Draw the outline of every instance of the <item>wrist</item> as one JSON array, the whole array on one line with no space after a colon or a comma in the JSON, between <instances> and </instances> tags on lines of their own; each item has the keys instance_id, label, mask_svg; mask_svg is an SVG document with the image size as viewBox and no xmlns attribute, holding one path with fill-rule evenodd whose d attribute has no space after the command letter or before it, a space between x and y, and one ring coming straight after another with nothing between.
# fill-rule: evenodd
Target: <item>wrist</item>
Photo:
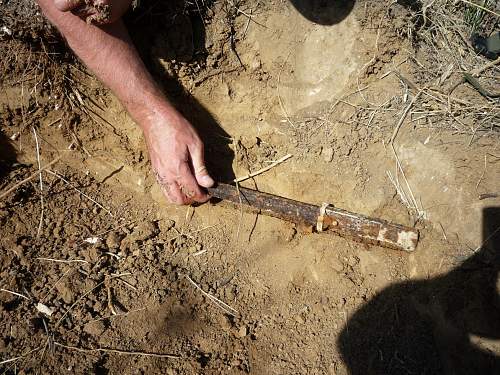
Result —
<instances>
[{"instance_id":1,"label":"wrist","mask_svg":"<svg viewBox=\"0 0 500 375\"><path fill-rule=\"evenodd\" d=\"M166 128L171 127L175 124L177 119L180 115L173 105L162 95L156 95L149 97L145 96L142 100L135 100L124 103L126 110L142 130L146 133L150 131L154 127L160 126Z\"/></svg>"}]
</instances>

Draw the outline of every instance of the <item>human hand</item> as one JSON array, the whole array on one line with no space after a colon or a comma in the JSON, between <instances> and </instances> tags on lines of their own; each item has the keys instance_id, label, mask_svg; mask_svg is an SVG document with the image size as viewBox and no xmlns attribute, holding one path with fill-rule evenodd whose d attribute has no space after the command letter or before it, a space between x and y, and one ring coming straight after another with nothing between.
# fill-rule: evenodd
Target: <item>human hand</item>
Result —
<instances>
[{"instance_id":1,"label":"human hand","mask_svg":"<svg viewBox=\"0 0 500 375\"><path fill-rule=\"evenodd\" d=\"M205 166L203 144L193 127L182 115L172 108L155 113L144 121L142 125L145 138L149 151L151 163L157 179L163 192L169 201L176 204L190 204L196 202L206 202L210 197L201 189L211 187L215 182L209 175Z\"/></svg>"},{"instance_id":2,"label":"human hand","mask_svg":"<svg viewBox=\"0 0 500 375\"><path fill-rule=\"evenodd\" d=\"M118 20L127 10L132 2L132 0L53 0L56 8L62 12L66 12L70 11L84 20L88 23L93 23L99 25L112 23Z\"/></svg>"}]
</instances>

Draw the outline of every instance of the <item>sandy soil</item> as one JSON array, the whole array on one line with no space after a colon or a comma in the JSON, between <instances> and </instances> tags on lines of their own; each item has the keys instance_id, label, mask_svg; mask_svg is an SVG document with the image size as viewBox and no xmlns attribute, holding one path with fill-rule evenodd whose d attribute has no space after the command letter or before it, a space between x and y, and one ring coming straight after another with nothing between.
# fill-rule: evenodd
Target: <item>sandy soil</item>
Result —
<instances>
[{"instance_id":1,"label":"sandy soil","mask_svg":"<svg viewBox=\"0 0 500 375\"><path fill-rule=\"evenodd\" d=\"M311 234L296 225L213 202L195 208L168 206L154 181L142 135L115 98L75 62L63 57L60 80L36 90L40 77L14 69L2 85L0 148L0 289L0 368L4 373L189 374L485 374L500 371L499 198L478 199L480 194L497 192L500 181L498 131L475 138L420 121L418 112L408 116L392 145L388 142L409 101L407 89L393 69L424 87L425 83L408 57L427 58L402 33L412 11L403 5L343 0L331 9L322 2L242 2L239 14L231 2L217 2L200 17L175 1L158 7L148 2L126 20L145 61L176 105L197 128L206 142L208 169L222 182L254 171L290 152L294 158L243 185L314 204L329 202L342 208L416 227L421 231L420 245L412 254L363 245L327 234ZM42 166L60 156L59 161L43 173L43 189L38 182L34 126L37 132ZM463 86L457 95L475 102L485 100L472 89ZM3 197L11 186L34 173L35 178ZM18 42L3 38L3 49Z\"/></svg>"}]
</instances>

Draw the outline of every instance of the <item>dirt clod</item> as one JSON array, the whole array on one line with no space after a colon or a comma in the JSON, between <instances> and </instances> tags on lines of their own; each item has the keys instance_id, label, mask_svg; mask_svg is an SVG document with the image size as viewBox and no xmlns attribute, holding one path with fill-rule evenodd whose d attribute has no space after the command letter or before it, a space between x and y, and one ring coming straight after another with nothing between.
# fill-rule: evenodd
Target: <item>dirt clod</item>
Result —
<instances>
[{"instance_id":1,"label":"dirt clod","mask_svg":"<svg viewBox=\"0 0 500 375\"><path fill-rule=\"evenodd\" d=\"M327 162L331 162L333 159L334 155L334 151L333 147L325 147L327 148L323 148L321 153L323 157L323 159Z\"/></svg>"},{"instance_id":2,"label":"dirt clod","mask_svg":"<svg viewBox=\"0 0 500 375\"><path fill-rule=\"evenodd\" d=\"M331 262L331 265L334 270L339 273L340 273L344 270L344 266L342 262L340 262L337 258L333 258Z\"/></svg>"},{"instance_id":3,"label":"dirt clod","mask_svg":"<svg viewBox=\"0 0 500 375\"><path fill-rule=\"evenodd\" d=\"M73 290L71 288L71 284L68 282L63 281L57 284L56 285L56 289L58 292L58 294L63 300L66 304L70 304L74 301L75 297Z\"/></svg>"},{"instance_id":4,"label":"dirt clod","mask_svg":"<svg viewBox=\"0 0 500 375\"><path fill-rule=\"evenodd\" d=\"M154 237L157 232L157 227L154 221L146 221L142 223L140 223L135 227L134 228L132 233L130 236L132 240L137 241L145 241L153 237Z\"/></svg>"},{"instance_id":5,"label":"dirt clod","mask_svg":"<svg viewBox=\"0 0 500 375\"><path fill-rule=\"evenodd\" d=\"M106 328L103 322L101 321L91 321L93 322L86 323L83 328L84 332L85 332L90 335L95 336L99 336L104 332Z\"/></svg>"},{"instance_id":6,"label":"dirt clod","mask_svg":"<svg viewBox=\"0 0 500 375\"><path fill-rule=\"evenodd\" d=\"M115 232L111 232L106 239L106 246L111 249L115 249L120 247L121 243L121 238L119 234Z\"/></svg>"}]
</instances>

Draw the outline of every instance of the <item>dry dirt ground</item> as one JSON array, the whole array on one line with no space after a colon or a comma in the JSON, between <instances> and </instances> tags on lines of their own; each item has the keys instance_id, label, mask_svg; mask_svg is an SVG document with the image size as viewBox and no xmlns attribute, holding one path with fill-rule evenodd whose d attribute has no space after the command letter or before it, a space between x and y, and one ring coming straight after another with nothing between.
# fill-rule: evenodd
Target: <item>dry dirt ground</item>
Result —
<instances>
[{"instance_id":1,"label":"dry dirt ground","mask_svg":"<svg viewBox=\"0 0 500 375\"><path fill-rule=\"evenodd\" d=\"M242 185L311 203L330 202L341 208L418 227L422 237L415 253L405 253L357 243L327 234L312 234L292 224L215 202L194 208L168 206L154 182L141 133L114 98L69 53L32 6L27 23L19 21L28 10L15 8L15 1L3 0L0 24L2 68L0 99L0 374L241 374L491 374L500 372L499 225L500 157L498 101L483 97L469 85L458 85L451 98L443 93L460 80L461 64L436 67L436 52L420 44L413 33L420 2L358 1L221 1L203 4L145 1L127 17L127 24L146 63L171 99L200 132L206 142L208 168L222 182L258 169L290 152L293 158ZM498 87L498 69L486 69L483 83ZM474 116L472 108L481 108L482 123ZM57 160L39 175L38 168ZM473 57L483 66L489 62L482 57ZM9 189L33 174L35 178ZM393 131L402 118L400 131Z\"/></svg>"}]
</instances>

